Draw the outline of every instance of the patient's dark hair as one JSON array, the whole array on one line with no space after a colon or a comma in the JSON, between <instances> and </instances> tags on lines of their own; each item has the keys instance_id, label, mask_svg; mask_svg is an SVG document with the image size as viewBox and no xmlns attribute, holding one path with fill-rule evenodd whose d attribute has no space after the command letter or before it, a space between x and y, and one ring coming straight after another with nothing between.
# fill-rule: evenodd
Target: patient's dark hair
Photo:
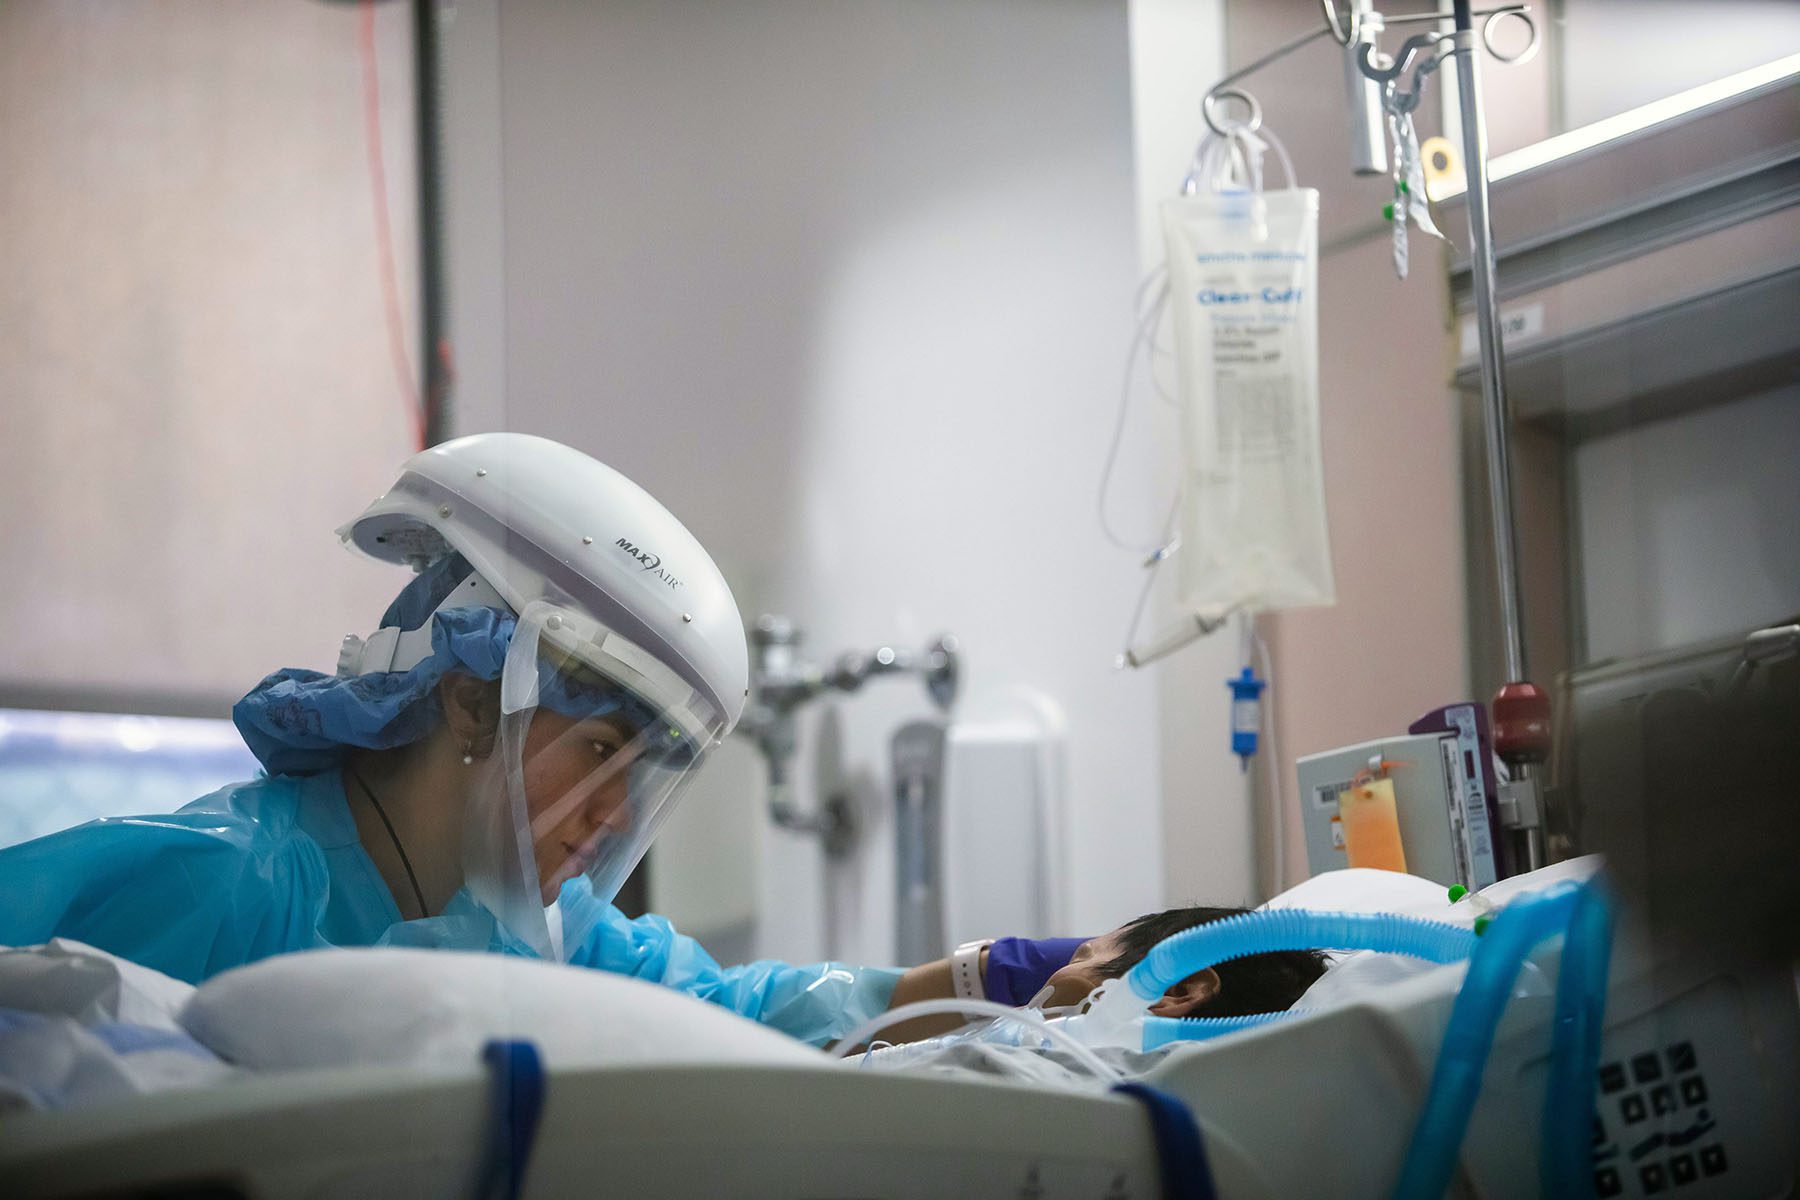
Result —
<instances>
[{"instance_id":1,"label":"patient's dark hair","mask_svg":"<svg viewBox=\"0 0 1800 1200\"><path fill-rule=\"evenodd\" d=\"M1286 1010L1325 972L1326 960L1321 950L1260 953L1214 965L1221 983L1218 993L1191 1014L1202 1017L1223 1017ZM1100 974L1109 978L1121 976L1142 960L1152 947L1178 932L1252 911L1242 908L1195 906L1142 916L1126 925L1117 936L1124 949L1115 957L1097 968Z\"/></svg>"}]
</instances>

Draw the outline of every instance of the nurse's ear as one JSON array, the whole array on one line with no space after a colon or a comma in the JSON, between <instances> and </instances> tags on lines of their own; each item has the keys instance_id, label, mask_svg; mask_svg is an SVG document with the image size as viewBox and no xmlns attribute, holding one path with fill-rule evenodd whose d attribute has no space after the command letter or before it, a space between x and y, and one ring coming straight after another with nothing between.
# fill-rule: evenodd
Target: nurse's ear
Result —
<instances>
[{"instance_id":1,"label":"nurse's ear","mask_svg":"<svg viewBox=\"0 0 1800 1200\"><path fill-rule=\"evenodd\" d=\"M1188 1017L1197 1015L1197 1010L1215 998L1219 993L1221 986L1220 978L1214 969L1208 968L1187 978L1169 989L1148 1010L1150 1014L1163 1017Z\"/></svg>"},{"instance_id":2,"label":"nurse's ear","mask_svg":"<svg viewBox=\"0 0 1800 1200\"><path fill-rule=\"evenodd\" d=\"M485 681L461 672L448 672L440 679L437 688L447 725L456 745L472 758L485 759L492 753L498 728L500 689L498 681Z\"/></svg>"}]
</instances>

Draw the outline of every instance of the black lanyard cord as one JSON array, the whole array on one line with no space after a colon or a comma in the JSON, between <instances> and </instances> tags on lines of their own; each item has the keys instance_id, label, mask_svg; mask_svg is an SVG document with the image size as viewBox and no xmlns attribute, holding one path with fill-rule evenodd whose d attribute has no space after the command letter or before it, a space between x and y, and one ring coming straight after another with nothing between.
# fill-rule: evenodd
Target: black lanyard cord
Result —
<instances>
[{"instance_id":1,"label":"black lanyard cord","mask_svg":"<svg viewBox=\"0 0 1800 1200\"><path fill-rule=\"evenodd\" d=\"M421 917L429 915L415 872L394 827L374 793L355 770L347 768L346 772L357 784L372 805L390 837L403 865L415 896Z\"/></svg>"}]
</instances>

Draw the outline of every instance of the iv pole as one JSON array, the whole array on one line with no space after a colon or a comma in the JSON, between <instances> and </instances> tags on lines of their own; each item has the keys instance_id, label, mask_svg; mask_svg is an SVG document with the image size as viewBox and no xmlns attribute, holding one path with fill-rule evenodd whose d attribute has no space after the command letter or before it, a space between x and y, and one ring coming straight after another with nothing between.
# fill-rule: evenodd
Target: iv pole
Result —
<instances>
[{"instance_id":1,"label":"iv pole","mask_svg":"<svg viewBox=\"0 0 1800 1200\"><path fill-rule=\"evenodd\" d=\"M1219 80L1203 99L1202 116L1215 133L1227 133L1216 105L1233 98L1249 106L1251 128L1261 120L1254 98L1230 85L1326 35L1343 47L1362 77L1350 76L1350 95L1357 134L1352 157L1358 174L1380 173L1378 115L1371 113L1375 84L1391 88L1420 54L1435 53L1413 72L1413 101L1424 77L1446 58L1454 58L1457 76L1482 391L1482 427L1507 680L1491 701L1494 750L1509 768L1509 780L1500 787L1501 824L1514 836L1509 863L1515 873L1544 866L1543 814L1533 767L1547 760L1552 738L1548 694L1526 678L1525 641L1508 436L1509 412L1505 392L1504 352L1496 296L1494 245L1489 200L1486 131L1477 60L1475 17L1484 17L1480 43L1502 61L1520 62L1537 48L1537 31L1525 3L1509 3L1476 11L1469 0L1452 0L1452 10L1383 16L1369 0L1348 0L1349 26L1340 18L1336 0L1320 0L1325 26L1288 43ZM1391 64L1376 64L1375 39L1388 24L1452 20L1454 32L1409 37ZM1127 653L1129 665L1143 665L1219 627L1196 616L1146 649ZM1489 40L1493 23L1506 16L1518 17L1530 30L1530 44L1518 55L1502 55Z\"/></svg>"},{"instance_id":2,"label":"iv pole","mask_svg":"<svg viewBox=\"0 0 1800 1200\"><path fill-rule=\"evenodd\" d=\"M1454 0L1454 49L1466 179L1466 196L1483 402L1483 433L1507 679L1491 703L1495 750L1508 765L1511 780L1502 790L1502 824L1518 833L1524 870L1533 870L1545 864L1542 807L1531 768L1547 759L1552 738L1548 695L1527 679L1522 605L1508 436L1510 411L1506 401L1503 340L1497 303L1492 223L1489 207L1486 132L1470 1Z\"/></svg>"}]
</instances>

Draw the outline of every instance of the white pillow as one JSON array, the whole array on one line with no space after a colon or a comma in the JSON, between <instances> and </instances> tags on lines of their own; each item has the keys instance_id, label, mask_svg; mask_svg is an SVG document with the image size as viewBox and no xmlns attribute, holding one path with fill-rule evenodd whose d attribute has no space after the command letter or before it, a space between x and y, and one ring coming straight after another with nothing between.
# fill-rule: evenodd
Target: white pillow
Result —
<instances>
[{"instance_id":1,"label":"white pillow","mask_svg":"<svg viewBox=\"0 0 1800 1200\"><path fill-rule=\"evenodd\" d=\"M816 1065L820 1052L745 1018L672 989L603 971L493 954L466 954L435 950L378 948L322 950L283 955L218 975L200 987L180 1016L188 1033L228 1061L259 1070L373 1064L453 1064L477 1063L483 1045L493 1037L534 1041L551 1067L628 1063L718 1062Z\"/></svg>"},{"instance_id":2,"label":"white pillow","mask_svg":"<svg viewBox=\"0 0 1800 1200\"><path fill-rule=\"evenodd\" d=\"M1603 864L1599 855L1587 855L1506 879L1481 890L1484 905L1465 897L1452 905L1446 886L1404 873L1363 868L1348 868L1324 872L1282 892L1263 905L1264 909L1301 908L1331 912L1388 912L1469 927L1481 913L1503 905L1519 894L1539 890L1563 879L1585 879L1594 875Z\"/></svg>"},{"instance_id":3,"label":"white pillow","mask_svg":"<svg viewBox=\"0 0 1800 1200\"><path fill-rule=\"evenodd\" d=\"M1261 907L1265 909L1309 909L1314 911L1363 913L1380 912L1397 913L1447 921L1451 906L1445 887L1432 881L1398 872L1365 868L1344 868L1325 872L1304 881L1275 896Z\"/></svg>"},{"instance_id":4,"label":"white pillow","mask_svg":"<svg viewBox=\"0 0 1800 1200\"><path fill-rule=\"evenodd\" d=\"M1387 912L1472 928L1477 917L1526 892L1536 891L1562 879L1586 879L1601 867L1600 857L1591 854L1497 882L1480 892L1483 904L1468 896L1451 905L1445 886L1398 872L1352 868L1323 873L1276 896L1264 908L1301 908L1339 912ZM1446 991L1458 987L1467 964L1434 965L1408 956L1362 951L1331 957L1331 968L1296 1001L1295 1008L1326 1008L1381 994L1395 983L1437 972ZM1527 965L1514 988L1515 995L1544 994L1550 990L1537 970Z\"/></svg>"}]
</instances>

